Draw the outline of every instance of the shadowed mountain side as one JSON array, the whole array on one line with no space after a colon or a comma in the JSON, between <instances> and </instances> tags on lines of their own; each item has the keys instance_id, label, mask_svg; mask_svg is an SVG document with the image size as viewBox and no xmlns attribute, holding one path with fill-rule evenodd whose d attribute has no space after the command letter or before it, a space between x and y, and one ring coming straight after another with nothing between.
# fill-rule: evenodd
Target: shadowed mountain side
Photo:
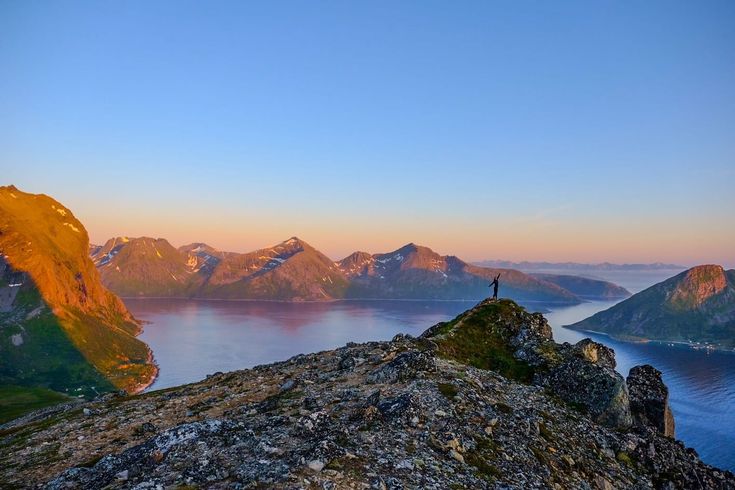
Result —
<instances>
[{"instance_id":1,"label":"shadowed mountain side","mask_svg":"<svg viewBox=\"0 0 735 490\"><path fill-rule=\"evenodd\" d=\"M54 315L42 298L33 280L24 272L15 278L23 284L12 288L6 285L0 289L15 291L12 301L3 301L0 316L0 385L38 386L65 393L93 397L98 393L114 389L114 385L88 361L69 336L60 318ZM99 337L96 324L88 325L83 324L78 327L88 331L79 333L84 337ZM0 274L1 278L7 278L9 269L5 264L5 274ZM71 327L70 320L65 320L66 327ZM108 352L105 357L115 357ZM5 262L0 257L0 265Z\"/></svg>"}]
</instances>

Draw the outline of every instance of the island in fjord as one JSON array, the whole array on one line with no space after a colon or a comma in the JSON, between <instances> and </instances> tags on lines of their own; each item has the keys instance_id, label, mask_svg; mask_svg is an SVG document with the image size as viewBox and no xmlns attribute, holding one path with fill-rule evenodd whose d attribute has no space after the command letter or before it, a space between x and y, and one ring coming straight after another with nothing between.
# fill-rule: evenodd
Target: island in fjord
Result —
<instances>
[{"instance_id":1,"label":"island in fjord","mask_svg":"<svg viewBox=\"0 0 735 490\"><path fill-rule=\"evenodd\" d=\"M735 349L735 270L726 270L718 265L701 265L692 268L640 292L606 310L566 327L572 329L605 333L615 338L626 340L650 340L672 342L729 350Z\"/></svg>"}]
</instances>

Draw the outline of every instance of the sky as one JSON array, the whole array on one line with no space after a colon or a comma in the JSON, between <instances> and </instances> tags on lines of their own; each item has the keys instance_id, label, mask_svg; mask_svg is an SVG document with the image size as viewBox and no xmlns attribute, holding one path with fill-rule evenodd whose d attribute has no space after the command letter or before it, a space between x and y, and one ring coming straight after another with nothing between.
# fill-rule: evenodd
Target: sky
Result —
<instances>
[{"instance_id":1,"label":"sky","mask_svg":"<svg viewBox=\"0 0 735 490\"><path fill-rule=\"evenodd\" d=\"M519 260L706 263L735 264L735 1L477 1L265 2L215 1L37 2L0 0L0 183L57 198L84 223L94 243L119 235L164 237L176 245L202 240L223 250L248 251L297 235L336 260L356 250L385 253L411 241L470 260L493 259Z\"/></svg>"}]
</instances>

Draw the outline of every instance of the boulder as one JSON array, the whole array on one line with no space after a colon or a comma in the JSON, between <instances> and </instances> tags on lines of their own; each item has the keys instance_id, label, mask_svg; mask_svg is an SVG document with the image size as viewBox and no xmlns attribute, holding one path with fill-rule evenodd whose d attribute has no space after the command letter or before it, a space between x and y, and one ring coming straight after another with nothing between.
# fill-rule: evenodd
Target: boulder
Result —
<instances>
[{"instance_id":1,"label":"boulder","mask_svg":"<svg viewBox=\"0 0 735 490\"><path fill-rule=\"evenodd\" d=\"M630 407L634 422L638 426L648 427L668 437L674 437L675 427L673 415L669 405L669 396L668 389L663 382L661 372L652 366L648 365L634 366L630 371L627 379L630 401Z\"/></svg>"},{"instance_id":2,"label":"boulder","mask_svg":"<svg viewBox=\"0 0 735 490\"><path fill-rule=\"evenodd\" d=\"M625 380L612 368L593 363L576 355L566 357L559 365L537 374L535 381L548 389L567 402L584 409L592 419L603 425L620 429L625 429L631 427L632 423L628 392Z\"/></svg>"},{"instance_id":3,"label":"boulder","mask_svg":"<svg viewBox=\"0 0 735 490\"><path fill-rule=\"evenodd\" d=\"M582 358L592 363L597 365L614 369L616 367L616 363L614 350L599 343L595 342L588 338L586 338L574 345L578 355Z\"/></svg>"},{"instance_id":4,"label":"boulder","mask_svg":"<svg viewBox=\"0 0 735 490\"><path fill-rule=\"evenodd\" d=\"M367 383L394 383L414 377L421 372L432 372L436 370L435 359L431 353L424 351L410 351L399 354L392 360L382 365L377 368L367 376Z\"/></svg>"}]
</instances>

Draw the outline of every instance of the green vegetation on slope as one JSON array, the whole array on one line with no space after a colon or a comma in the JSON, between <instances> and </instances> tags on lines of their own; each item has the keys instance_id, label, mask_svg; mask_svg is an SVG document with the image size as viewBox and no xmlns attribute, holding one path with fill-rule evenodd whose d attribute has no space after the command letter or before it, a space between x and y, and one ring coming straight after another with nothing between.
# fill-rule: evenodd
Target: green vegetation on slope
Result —
<instances>
[{"instance_id":1,"label":"green vegetation on slope","mask_svg":"<svg viewBox=\"0 0 735 490\"><path fill-rule=\"evenodd\" d=\"M10 385L0 385L0 425L32 411L67 401L70 398L63 394L43 388L37 387L29 387Z\"/></svg>"},{"instance_id":2,"label":"green vegetation on slope","mask_svg":"<svg viewBox=\"0 0 735 490\"><path fill-rule=\"evenodd\" d=\"M0 383L47 387L55 391L88 397L92 397L100 392L113 390L114 386L93 367L68 338L56 317L50 313L46 312L24 322L22 326L10 325L2 327L4 335L0 336ZM11 340L13 335L20 335L23 341L22 345L14 345Z\"/></svg>"},{"instance_id":3,"label":"green vegetation on slope","mask_svg":"<svg viewBox=\"0 0 735 490\"><path fill-rule=\"evenodd\" d=\"M511 330L506 326L520 315L527 314L524 308L509 300L487 302L458 316L451 321L438 324L428 332L429 336L438 346L438 352L441 357L483 369L493 370L508 378L528 383L533 377L533 368L526 363L515 359L509 344Z\"/></svg>"}]
</instances>

